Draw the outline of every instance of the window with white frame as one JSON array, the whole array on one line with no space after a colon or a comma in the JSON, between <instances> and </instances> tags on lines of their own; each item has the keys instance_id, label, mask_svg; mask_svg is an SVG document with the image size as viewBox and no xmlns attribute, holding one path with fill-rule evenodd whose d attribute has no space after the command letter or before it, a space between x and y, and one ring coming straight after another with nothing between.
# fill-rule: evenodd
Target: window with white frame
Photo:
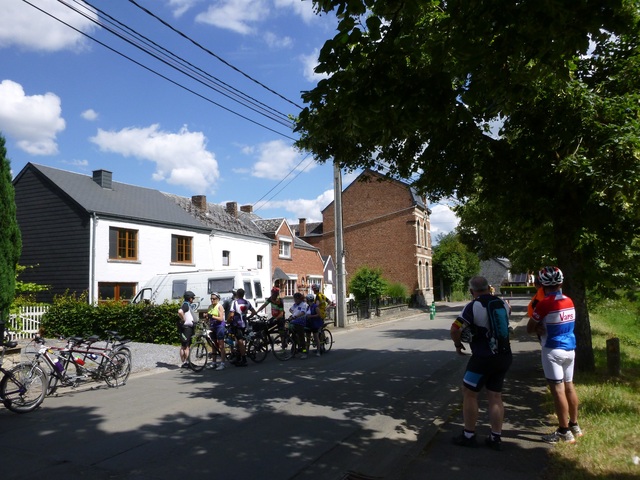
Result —
<instances>
[{"instance_id":1,"label":"window with white frame","mask_svg":"<svg viewBox=\"0 0 640 480\"><path fill-rule=\"evenodd\" d=\"M291 258L291 246L292 242L291 238L284 238L282 237L278 239L279 249L279 257L282 258Z\"/></svg>"},{"instance_id":2,"label":"window with white frame","mask_svg":"<svg viewBox=\"0 0 640 480\"><path fill-rule=\"evenodd\" d=\"M222 253L222 265L225 266L229 266L230 264L230 251L223 250Z\"/></svg>"},{"instance_id":3,"label":"window with white frame","mask_svg":"<svg viewBox=\"0 0 640 480\"><path fill-rule=\"evenodd\" d=\"M262 255L258 255L257 257L257 261L256 268L258 269L262 269L263 267L263 257Z\"/></svg>"}]
</instances>

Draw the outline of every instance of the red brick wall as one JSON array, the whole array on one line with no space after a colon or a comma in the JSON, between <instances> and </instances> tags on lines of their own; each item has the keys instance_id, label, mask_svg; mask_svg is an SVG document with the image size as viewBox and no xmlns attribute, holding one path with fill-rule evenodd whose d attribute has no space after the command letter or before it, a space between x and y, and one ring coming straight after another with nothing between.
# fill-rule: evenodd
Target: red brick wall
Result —
<instances>
[{"instance_id":1,"label":"red brick wall","mask_svg":"<svg viewBox=\"0 0 640 480\"><path fill-rule=\"evenodd\" d=\"M323 263L319 252L317 251L294 247L293 242L294 237L287 224L283 224L278 232L276 232L276 240L281 236L288 237L292 239L291 258L289 259L279 257L279 247L277 243L272 247L272 269L278 267L288 274L294 274L298 275L298 283L303 283L304 279L309 275L323 277ZM307 289L298 289L304 293L307 293Z\"/></svg>"},{"instance_id":2,"label":"red brick wall","mask_svg":"<svg viewBox=\"0 0 640 480\"><path fill-rule=\"evenodd\" d=\"M416 223L418 219L424 233L424 212L414 206L409 188L401 182L373 180L369 182L354 181L342 194L345 259L348 283L351 275L363 266L382 269L383 277L389 281L403 283L407 288L409 295L418 294L418 262L428 263L428 287L420 292L427 303L433 299L433 288L431 270L431 246L429 241L426 248L417 244L416 231ZM317 246L324 255L331 254L336 260L335 249L334 227L335 221L333 202L323 212L323 235L321 239L314 238L304 239Z\"/></svg>"}]
</instances>

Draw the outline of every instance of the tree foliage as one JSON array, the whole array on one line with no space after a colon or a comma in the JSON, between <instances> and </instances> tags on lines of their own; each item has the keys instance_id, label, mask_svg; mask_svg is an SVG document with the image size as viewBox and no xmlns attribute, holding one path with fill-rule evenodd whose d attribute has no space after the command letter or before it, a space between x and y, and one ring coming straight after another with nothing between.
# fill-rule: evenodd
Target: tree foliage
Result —
<instances>
[{"instance_id":1,"label":"tree foliage","mask_svg":"<svg viewBox=\"0 0 640 480\"><path fill-rule=\"evenodd\" d=\"M318 161L335 161L347 170L366 167L400 178L414 178L414 186L433 200L452 195L460 199L461 238L478 249L483 256L506 256L525 271L549 263L559 264L566 276L565 289L577 305L578 368L593 369L594 361L585 289L601 284L625 284L638 277L640 225L640 38L638 1L630 0L564 0L509 2L494 0L465 1L315 0L317 12L335 11L340 21L337 34L321 48L317 72L331 75L302 96L308 106L300 113L297 124L300 148L313 152Z\"/></svg>"},{"instance_id":2,"label":"tree foliage","mask_svg":"<svg viewBox=\"0 0 640 480\"><path fill-rule=\"evenodd\" d=\"M349 282L349 292L353 294L358 302L369 299L376 299L384 295L387 290L387 283L382 276L382 270L378 268L372 268L364 266L357 270Z\"/></svg>"},{"instance_id":3,"label":"tree foliage","mask_svg":"<svg viewBox=\"0 0 640 480\"><path fill-rule=\"evenodd\" d=\"M21 253L21 237L16 217L15 193L13 185L9 160L6 156L5 139L0 134L0 256L0 316L0 321L4 321L15 294L16 269Z\"/></svg>"},{"instance_id":4,"label":"tree foliage","mask_svg":"<svg viewBox=\"0 0 640 480\"><path fill-rule=\"evenodd\" d=\"M465 292L468 280L473 276L478 274L480 270L480 262L478 256L464 245L456 233L453 232L445 235L440 235L436 238L438 243L433 249L433 272L434 282L436 286L441 282L445 292Z\"/></svg>"}]
</instances>

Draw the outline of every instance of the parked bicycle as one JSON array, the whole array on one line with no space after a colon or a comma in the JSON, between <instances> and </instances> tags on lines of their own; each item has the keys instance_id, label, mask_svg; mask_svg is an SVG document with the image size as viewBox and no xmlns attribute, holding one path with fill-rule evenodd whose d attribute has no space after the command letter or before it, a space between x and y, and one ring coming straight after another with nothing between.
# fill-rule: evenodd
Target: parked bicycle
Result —
<instances>
[{"instance_id":1,"label":"parked bicycle","mask_svg":"<svg viewBox=\"0 0 640 480\"><path fill-rule=\"evenodd\" d=\"M285 323L284 328L279 331L278 338L278 348L273 350L274 356L281 361L285 361L290 359L303 350L302 346L298 345L295 339L295 335L293 329L293 325L289 318ZM330 351L334 342L331 331L327 327L333 323L325 320L322 328L319 333L320 345L317 345L314 336L311 334L310 343L310 347L317 349L323 354ZM310 333L309 329L305 327L305 334Z\"/></svg>"},{"instance_id":2,"label":"parked bicycle","mask_svg":"<svg viewBox=\"0 0 640 480\"><path fill-rule=\"evenodd\" d=\"M0 371L3 375L0 385L0 399L6 408L16 413L25 413L33 411L41 405L46 395L48 380L46 373L36 364L26 363L20 363L12 368L6 370L3 365L5 353L8 348L14 348L18 343L14 341L4 341L4 332L0 337L2 344L0 354Z\"/></svg>"},{"instance_id":3,"label":"parked bicycle","mask_svg":"<svg viewBox=\"0 0 640 480\"><path fill-rule=\"evenodd\" d=\"M49 374L48 395L53 394L60 386L75 387L86 381L104 381L110 388L125 385L131 370L131 356L122 351L107 350L87 344L83 337L68 337L66 347L56 347L46 344L45 339L37 336L34 340L39 346L38 354L35 358L37 362L41 362L46 366Z\"/></svg>"},{"instance_id":4,"label":"parked bicycle","mask_svg":"<svg viewBox=\"0 0 640 480\"><path fill-rule=\"evenodd\" d=\"M221 355L217 342L213 341L210 336L207 321L198 321L196 324L195 335L190 349L188 361L191 369L195 371L200 371L204 369L208 362L215 362L216 358ZM246 343L246 354L253 362L258 363L263 362L268 353L268 345L263 341L262 336L258 334L250 324L246 331L245 337ZM240 356L238 348L237 340L229 327L227 327L224 340L225 352L226 361L232 363L239 360Z\"/></svg>"}]
</instances>

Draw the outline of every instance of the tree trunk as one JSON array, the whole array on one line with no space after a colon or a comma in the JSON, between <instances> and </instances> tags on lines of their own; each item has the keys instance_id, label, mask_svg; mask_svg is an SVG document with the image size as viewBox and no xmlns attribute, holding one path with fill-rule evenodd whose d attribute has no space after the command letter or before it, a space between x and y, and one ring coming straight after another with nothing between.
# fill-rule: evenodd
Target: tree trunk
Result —
<instances>
[{"instance_id":1,"label":"tree trunk","mask_svg":"<svg viewBox=\"0 0 640 480\"><path fill-rule=\"evenodd\" d=\"M586 294L586 288L582 272L584 265L580 254L567 248L562 246L558 246L558 267L562 270L564 277L563 293L572 299L574 303L576 314L576 319L574 332L576 337L577 346L576 351L576 369L579 371L586 371L590 372L595 370L595 361L592 342L592 338Z\"/></svg>"}]
</instances>

